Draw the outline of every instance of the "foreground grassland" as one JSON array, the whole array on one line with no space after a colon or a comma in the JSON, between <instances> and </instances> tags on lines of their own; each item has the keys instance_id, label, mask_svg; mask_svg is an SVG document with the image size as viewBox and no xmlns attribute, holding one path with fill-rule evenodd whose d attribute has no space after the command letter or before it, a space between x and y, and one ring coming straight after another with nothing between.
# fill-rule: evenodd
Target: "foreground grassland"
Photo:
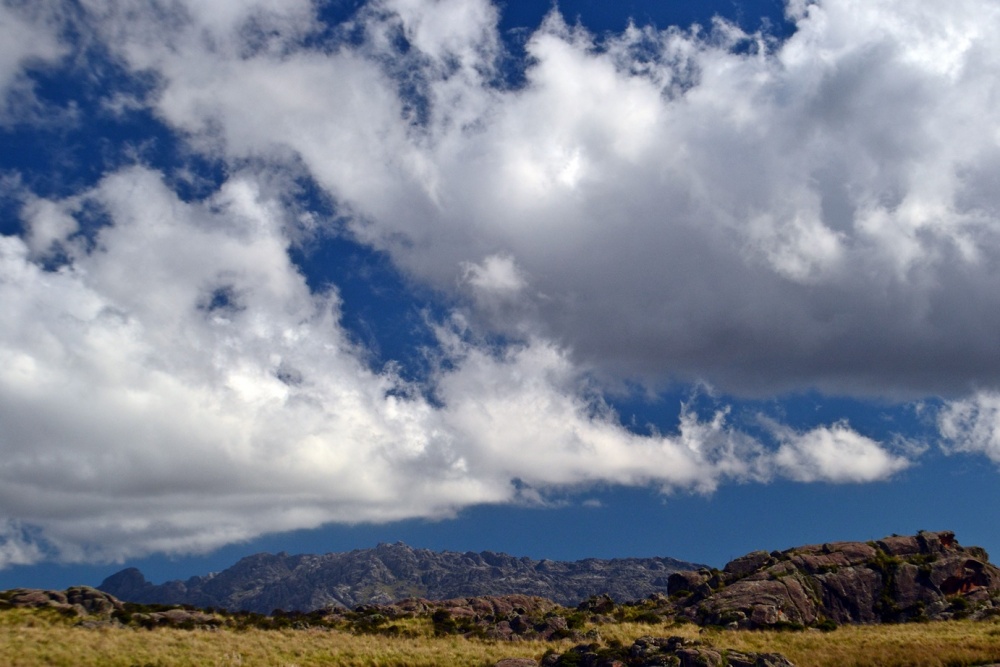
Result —
<instances>
[{"instance_id":1,"label":"foreground grassland","mask_svg":"<svg viewBox=\"0 0 1000 667\"><path fill-rule=\"evenodd\" d=\"M186 630L174 628L143 629L107 627L79 627L77 621L45 610L12 609L0 611L0 664L11 667L221 667L270 666L278 667L359 666L373 667L490 666L504 657L528 657L539 659L549 648L562 653L575 642L493 642L454 636L435 637L431 625L415 618L402 636L359 634L333 629L274 630L246 629ZM641 635L695 637L721 648L782 653L800 667L855 667L874 666L954 667L1000 663L1000 620L974 621L963 620L900 625L842 627L832 632L807 631L795 632L713 630L702 632L694 625L620 623L597 626L601 644L620 642L627 645Z\"/></svg>"}]
</instances>

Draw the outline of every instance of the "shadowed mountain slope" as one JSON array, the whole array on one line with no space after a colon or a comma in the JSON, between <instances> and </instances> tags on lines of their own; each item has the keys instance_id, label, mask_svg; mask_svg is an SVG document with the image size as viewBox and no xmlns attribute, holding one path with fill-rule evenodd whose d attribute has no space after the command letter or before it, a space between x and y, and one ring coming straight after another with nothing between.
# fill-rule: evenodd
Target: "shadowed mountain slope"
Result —
<instances>
[{"instance_id":1,"label":"shadowed mountain slope","mask_svg":"<svg viewBox=\"0 0 1000 667\"><path fill-rule=\"evenodd\" d=\"M617 600L633 600L667 590L669 574L682 570L698 569L698 565L666 557L601 560L591 559L569 562L520 558L493 552L435 552L397 544L379 544L376 548L321 555L256 554L243 559L220 573L153 585L135 568L126 569L107 578L98 588L128 602L183 604L267 613L275 609L307 611L332 606L353 608L360 604L387 603L409 597L440 599L488 595L524 594L540 596L565 605L574 605L591 596L607 593Z\"/></svg>"}]
</instances>

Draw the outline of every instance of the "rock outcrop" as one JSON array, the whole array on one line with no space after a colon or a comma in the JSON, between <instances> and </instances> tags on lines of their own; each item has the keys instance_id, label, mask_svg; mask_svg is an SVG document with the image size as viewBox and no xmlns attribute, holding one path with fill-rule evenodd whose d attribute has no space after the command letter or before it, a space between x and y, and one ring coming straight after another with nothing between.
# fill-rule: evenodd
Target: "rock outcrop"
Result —
<instances>
[{"instance_id":1,"label":"rock outcrop","mask_svg":"<svg viewBox=\"0 0 1000 667\"><path fill-rule=\"evenodd\" d=\"M14 589L3 592L3 596L0 600L0 605L16 608L50 608L69 615L82 617L92 615L110 617L115 611L121 611L124 607L123 603L112 595L94 588L85 586L75 586L62 591L34 589Z\"/></svg>"},{"instance_id":2,"label":"rock outcrop","mask_svg":"<svg viewBox=\"0 0 1000 667\"><path fill-rule=\"evenodd\" d=\"M307 611L329 607L353 608L363 604L385 604L405 598L447 599L489 595L529 594L544 597L565 605L574 605L590 596L607 593L617 600L639 599L667 588L669 575L679 570L694 569L699 566L669 558L595 559L567 562L521 558L493 552L435 552L399 544L384 544L372 549L322 555L259 554L242 559L237 564L217 574L153 585L134 567L108 577L98 588L123 600L141 603L181 604L268 613L276 609Z\"/></svg>"},{"instance_id":3,"label":"rock outcrop","mask_svg":"<svg viewBox=\"0 0 1000 667\"><path fill-rule=\"evenodd\" d=\"M224 621L215 614L191 608L144 608L124 602L105 592L88 586L75 586L62 591L38 589L13 589L0 592L0 608L52 609L64 615L80 619L78 625L86 627L98 627L131 625L148 628L156 627L213 628L223 625Z\"/></svg>"},{"instance_id":4,"label":"rock outcrop","mask_svg":"<svg viewBox=\"0 0 1000 667\"><path fill-rule=\"evenodd\" d=\"M952 532L921 532L913 536L894 536L871 542L839 542L799 547L780 552L757 551L733 560L722 571L705 569L675 573L669 577L668 592L675 605L674 612L700 623L733 627L827 626L833 624L859 624L959 617L1000 613L1000 570L988 562L988 554L979 547L960 547Z\"/></svg>"}]
</instances>

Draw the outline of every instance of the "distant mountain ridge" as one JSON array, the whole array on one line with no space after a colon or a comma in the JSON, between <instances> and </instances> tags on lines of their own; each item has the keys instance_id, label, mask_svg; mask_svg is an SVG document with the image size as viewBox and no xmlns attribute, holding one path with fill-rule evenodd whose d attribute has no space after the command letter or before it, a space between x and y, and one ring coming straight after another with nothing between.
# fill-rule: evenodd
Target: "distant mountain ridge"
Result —
<instances>
[{"instance_id":1,"label":"distant mountain ridge","mask_svg":"<svg viewBox=\"0 0 1000 667\"><path fill-rule=\"evenodd\" d=\"M410 597L441 599L490 595L523 594L543 597L565 605L574 605L591 596L607 593L616 600L634 600L667 590L670 573L700 569L700 565L666 557L611 559L588 559L571 562L533 559L492 552L436 552L397 543L340 553L291 555L262 553L246 557L220 573L153 585L135 568L125 569L105 579L98 588L126 602L182 604L269 613L275 609L308 611L333 606L352 608L362 604L383 604Z\"/></svg>"}]
</instances>

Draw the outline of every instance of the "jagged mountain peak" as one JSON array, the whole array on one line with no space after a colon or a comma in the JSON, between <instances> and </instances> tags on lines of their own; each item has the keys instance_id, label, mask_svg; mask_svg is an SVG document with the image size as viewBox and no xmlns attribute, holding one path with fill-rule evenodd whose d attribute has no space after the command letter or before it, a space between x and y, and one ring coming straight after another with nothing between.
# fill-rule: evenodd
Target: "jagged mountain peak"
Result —
<instances>
[{"instance_id":1,"label":"jagged mountain peak","mask_svg":"<svg viewBox=\"0 0 1000 667\"><path fill-rule=\"evenodd\" d=\"M184 604L268 613L275 609L308 610L331 606L352 607L362 604L382 604L409 597L440 599L486 595L515 594L539 595L569 606L596 594L609 593L617 599L636 599L665 590L670 573L699 566L669 558L562 561L532 559L489 551L477 552L432 551L397 542L381 543L372 548L339 553L294 555L261 553L244 557L231 567L212 575L154 585L133 567L106 578L99 588L129 602Z\"/></svg>"}]
</instances>

